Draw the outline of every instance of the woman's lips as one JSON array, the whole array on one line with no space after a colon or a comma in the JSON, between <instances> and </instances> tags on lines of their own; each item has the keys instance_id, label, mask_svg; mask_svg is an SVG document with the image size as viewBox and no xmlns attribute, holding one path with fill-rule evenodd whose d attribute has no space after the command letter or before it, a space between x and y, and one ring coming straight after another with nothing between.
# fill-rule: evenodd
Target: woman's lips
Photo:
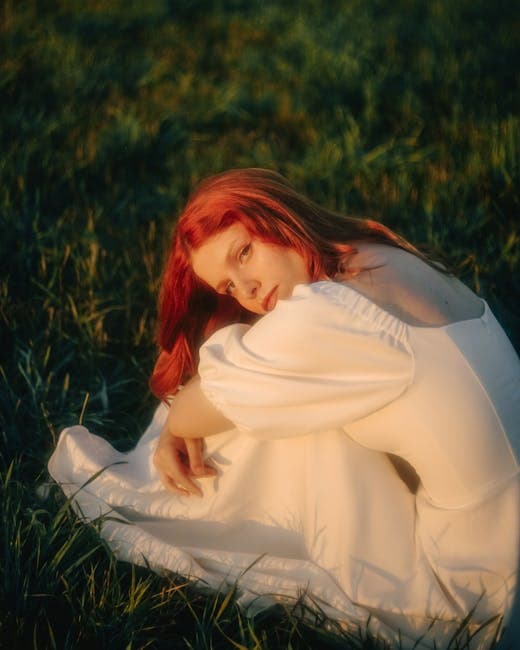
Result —
<instances>
[{"instance_id":1,"label":"woman's lips","mask_svg":"<svg viewBox=\"0 0 520 650\"><path fill-rule=\"evenodd\" d=\"M278 284L268 293L262 302L262 307L267 313L273 309L277 302L278 288Z\"/></svg>"}]
</instances>

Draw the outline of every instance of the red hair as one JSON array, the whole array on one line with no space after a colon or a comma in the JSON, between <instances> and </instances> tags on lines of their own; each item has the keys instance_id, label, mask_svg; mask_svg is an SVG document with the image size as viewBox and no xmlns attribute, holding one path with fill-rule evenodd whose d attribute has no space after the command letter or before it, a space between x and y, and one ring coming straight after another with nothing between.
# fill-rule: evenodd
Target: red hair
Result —
<instances>
[{"instance_id":1,"label":"red hair","mask_svg":"<svg viewBox=\"0 0 520 650\"><path fill-rule=\"evenodd\" d=\"M174 394L180 385L196 374L199 347L213 332L227 324L238 322L249 322L258 315L247 312L231 297L217 294L194 275L191 266L191 253L212 237L239 220L251 234L264 242L293 249L301 255L305 262L311 279L316 280L324 275L331 277L344 268L345 261L356 249L350 242L371 241L404 248L425 259L414 247L377 221L344 216L320 207L294 189L284 177L270 170L251 168L233 170L212 176L201 183L191 196L177 223L163 276L159 299L158 341L160 354L150 381L152 392L162 399Z\"/></svg>"}]
</instances>

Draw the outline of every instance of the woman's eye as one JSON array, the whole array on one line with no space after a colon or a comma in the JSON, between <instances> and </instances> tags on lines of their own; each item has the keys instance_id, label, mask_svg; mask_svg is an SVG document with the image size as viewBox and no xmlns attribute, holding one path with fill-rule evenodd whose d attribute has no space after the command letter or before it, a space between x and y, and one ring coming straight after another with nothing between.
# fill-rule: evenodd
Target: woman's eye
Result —
<instances>
[{"instance_id":1,"label":"woman's eye","mask_svg":"<svg viewBox=\"0 0 520 650\"><path fill-rule=\"evenodd\" d=\"M239 257L240 262L243 262L248 256L250 252L251 248L251 244L248 244L245 246L240 250Z\"/></svg>"}]
</instances>

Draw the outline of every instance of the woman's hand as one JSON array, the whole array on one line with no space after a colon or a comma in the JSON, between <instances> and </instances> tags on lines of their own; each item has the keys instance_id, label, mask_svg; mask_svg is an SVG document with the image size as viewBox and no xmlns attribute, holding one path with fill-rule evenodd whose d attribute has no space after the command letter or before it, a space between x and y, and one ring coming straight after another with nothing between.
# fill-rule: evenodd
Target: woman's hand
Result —
<instances>
[{"instance_id":1,"label":"woman's hand","mask_svg":"<svg viewBox=\"0 0 520 650\"><path fill-rule=\"evenodd\" d=\"M196 495L202 498L202 492L198 485L193 481L192 477L198 478L215 476L217 472L214 468L204 462L203 453L203 438L197 438L184 439L172 435L169 429L166 425L160 433L158 444L153 459L154 464L157 469L160 478L164 486L173 492L182 496Z\"/></svg>"}]
</instances>

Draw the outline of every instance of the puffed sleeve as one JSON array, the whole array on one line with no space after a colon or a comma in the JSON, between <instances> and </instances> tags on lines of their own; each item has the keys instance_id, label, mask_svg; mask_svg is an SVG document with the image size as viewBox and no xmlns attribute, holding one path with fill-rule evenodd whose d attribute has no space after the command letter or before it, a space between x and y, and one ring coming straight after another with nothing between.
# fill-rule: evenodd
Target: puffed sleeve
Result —
<instances>
[{"instance_id":1,"label":"puffed sleeve","mask_svg":"<svg viewBox=\"0 0 520 650\"><path fill-rule=\"evenodd\" d=\"M214 334L201 348L199 371L202 389L207 398L240 430L262 439L295 436L343 426L373 412L399 397L412 382L414 362L405 324L346 285L330 282L319 282L314 284L297 286L290 300L280 300L273 311L263 317L253 326L238 324L226 327Z\"/></svg>"}]
</instances>

